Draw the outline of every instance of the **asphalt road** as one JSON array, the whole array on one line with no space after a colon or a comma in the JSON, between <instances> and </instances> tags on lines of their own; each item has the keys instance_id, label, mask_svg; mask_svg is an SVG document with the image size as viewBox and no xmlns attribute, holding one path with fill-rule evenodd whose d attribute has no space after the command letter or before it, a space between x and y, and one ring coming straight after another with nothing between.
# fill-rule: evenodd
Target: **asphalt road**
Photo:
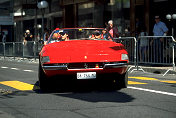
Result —
<instances>
[{"instance_id":1,"label":"asphalt road","mask_svg":"<svg viewBox=\"0 0 176 118\"><path fill-rule=\"evenodd\" d=\"M72 89L65 91L59 91L43 92L39 90L38 83L38 63L27 63L6 61L0 60L0 118L116 118L120 117L125 118L176 118L176 75L167 75L163 77L162 75L147 73L139 72L129 73L129 83L128 88L115 91L104 89L95 88L91 89L86 89L74 91Z\"/></svg>"}]
</instances>

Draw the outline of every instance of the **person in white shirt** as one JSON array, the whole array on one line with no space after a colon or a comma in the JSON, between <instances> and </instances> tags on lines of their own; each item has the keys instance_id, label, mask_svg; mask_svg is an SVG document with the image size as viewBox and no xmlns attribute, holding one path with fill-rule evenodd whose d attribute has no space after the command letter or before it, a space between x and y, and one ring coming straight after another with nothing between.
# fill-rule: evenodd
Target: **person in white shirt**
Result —
<instances>
[{"instance_id":1,"label":"person in white shirt","mask_svg":"<svg viewBox=\"0 0 176 118\"><path fill-rule=\"evenodd\" d=\"M141 31L139 35L139 43L140 41L139 47L140 51L139 49L140 57L140 61L142 62L146 61L147 57L147 53L148 47L149 42L147 38L143 36L148 36L148 32L147 34L146 29L147 28L143 27L142 26Z\"/></svg>"}]
</instances>

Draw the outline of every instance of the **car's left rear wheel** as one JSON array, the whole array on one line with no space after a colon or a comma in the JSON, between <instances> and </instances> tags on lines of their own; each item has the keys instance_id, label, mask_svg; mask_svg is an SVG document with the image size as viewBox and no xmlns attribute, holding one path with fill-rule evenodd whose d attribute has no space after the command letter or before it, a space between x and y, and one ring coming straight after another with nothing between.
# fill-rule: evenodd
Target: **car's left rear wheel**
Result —
<instances>
[{"instance_id":1,"label":"car's left rear wheel","mask_svg":"<svg viewBox=\"0 0 176 118\"><path fill-rule=\"evenodd\" d=\"M41 64L39 62L38 75L39 81L39 85L41 90L47 90L47 77L42 68Z\"/></svg>"}]
</instances>

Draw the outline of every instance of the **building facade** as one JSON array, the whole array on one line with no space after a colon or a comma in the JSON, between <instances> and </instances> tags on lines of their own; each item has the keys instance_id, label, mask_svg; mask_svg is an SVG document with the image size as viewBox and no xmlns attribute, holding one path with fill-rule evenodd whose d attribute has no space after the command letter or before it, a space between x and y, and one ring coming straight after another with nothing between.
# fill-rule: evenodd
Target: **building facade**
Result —
<instances>
[{"instance_id":1,"label":"building facade","mask_svg":"<svg viewBox=\"0 0 176 118\"><path fill-rule=\"evenodd\" d=\"M50 32L56 28L73 27L106 27L106 25L109 20L113 20L116 27L118 27L118 30L121 36L135 36L139 31L139 27L142 26L146 27L147 31L151 36L154 23L154 15L160 15L163 21L167 24L169 28L173 26L173 22L167 20L165 16L168 14L172 14L176 13L176 8L174 7L173 0L46 0L48 3L48 7L44 11L44 28L48 28ZM42 31L42 14L41 9L37 8L37 3L42 0L13 0L14 24L14 41L22 41L24 32L28 29L34 36L33 40L37 41L40 39Z\"/></svg>"}]
</instances>

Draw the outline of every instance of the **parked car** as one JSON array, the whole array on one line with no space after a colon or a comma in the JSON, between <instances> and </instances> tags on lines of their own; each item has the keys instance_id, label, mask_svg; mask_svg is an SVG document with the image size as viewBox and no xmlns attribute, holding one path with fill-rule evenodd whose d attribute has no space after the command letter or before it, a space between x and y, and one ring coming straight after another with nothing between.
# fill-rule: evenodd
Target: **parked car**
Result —
<instances>
[{"instance_id":1,"label":"parked car","mask_svg":"<svg viewBox=\"0 0 176 118\"><path fill-rule=\"evenodd\" d=\"M62 76L62 77L70 75L70 80L77 81L95 80L100 81L106 81L111 83L113 87L118 88L127 88L128 78L127 68L128 66L128 54L123 44L114 42L112 36L107 33L108 36L104 37L102 33L103 28L66 28L62 29L56 28L51 34L48 40L43 47L39 55L39 68L38 72L39 84L41 89L47 89L47 85L49 81L51 81L50 77L57 76L58 81L60 78L58 77Z\"/></svg>"}]
</instances>

